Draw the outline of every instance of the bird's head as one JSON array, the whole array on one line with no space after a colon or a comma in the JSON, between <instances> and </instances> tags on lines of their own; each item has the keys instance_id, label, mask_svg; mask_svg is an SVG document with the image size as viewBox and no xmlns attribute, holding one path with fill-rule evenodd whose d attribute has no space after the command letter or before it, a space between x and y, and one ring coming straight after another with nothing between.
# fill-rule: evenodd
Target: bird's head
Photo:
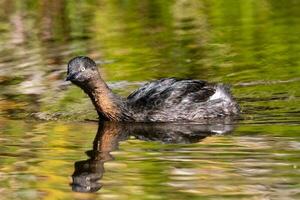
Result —
<instances>
[{"instance_id":1,"label":"bird's head","mask_svg":"<svg viewBox=\"0 0 300 200\"><path fill-rule=\"evenodd\" d=\"M68 64L67 76L66 81L70 81L75 84L79 86L84 86L82 85L86 84L92 80L99 77L100 76L95 62L91 59L88 57L83 56L79 56L70 60Z\"/></svg>"}]
</instances>

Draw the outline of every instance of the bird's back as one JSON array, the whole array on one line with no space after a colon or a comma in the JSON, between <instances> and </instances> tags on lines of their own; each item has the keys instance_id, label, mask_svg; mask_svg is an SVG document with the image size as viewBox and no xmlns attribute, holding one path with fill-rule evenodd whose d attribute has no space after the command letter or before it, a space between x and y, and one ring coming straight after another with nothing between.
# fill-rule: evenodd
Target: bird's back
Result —
<instances>
[{"instance_id":1,"label":"bird's back","mask_svg":"<svg viewBox=\"0 0 300 200\"><path fill-rule=\"evenodd\" d=\"M236 106L236 104L232 99L228 89L221 85L210 84L204 81L198 80L167 78L169 79L162 79L150 82L141 87L128 96L127 101L133 116L136 121L196 121L200 119L211 118L221 116L229 115L233 113Z\"/></svg>"}]
</instances>

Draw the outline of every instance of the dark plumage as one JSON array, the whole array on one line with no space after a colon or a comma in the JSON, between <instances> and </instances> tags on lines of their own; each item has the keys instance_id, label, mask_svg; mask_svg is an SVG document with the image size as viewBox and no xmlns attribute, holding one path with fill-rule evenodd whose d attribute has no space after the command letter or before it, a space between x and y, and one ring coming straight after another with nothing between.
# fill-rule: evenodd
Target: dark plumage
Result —
<instances>
[{"instance_id":1,"label":"dark plumage","mask_svg":"<svg viewBox=\"0 0 300 200\"><path fill-rule=\"evenodd\" d=\"M233 99L227 86L220 84L214 84L199 80L180 79L170 78L162 79L150 82L135 91L124 99L112 93L101 77L94 61L87 57L76 57L71 60L68 65L68 75L67 79L84 90L90 97L99 115L99 118L106 121L131 121L148 122L146 121L157 122L184 121L201 121L205 119L222 118L229 116L233 116L239 114L239 109L237 104Z\"/></svg>"}]
</instances>

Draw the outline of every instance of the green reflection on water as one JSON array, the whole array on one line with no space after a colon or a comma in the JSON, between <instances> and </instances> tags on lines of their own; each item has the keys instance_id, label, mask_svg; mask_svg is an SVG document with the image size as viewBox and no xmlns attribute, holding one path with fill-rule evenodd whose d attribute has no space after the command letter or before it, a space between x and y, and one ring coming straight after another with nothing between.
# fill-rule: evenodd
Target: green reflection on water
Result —
<instances>
[{"instance_id":1,"label":"green reflection on water","mask_svg":"<svg viewBox=\"0 0 300 200\"><path fill-rule=\"evenodd\" d=\"M254 0L237 1L231 0L152 1L148 0L136 1L109 0L67 1L62 0L46 1L11 1L5 0L0 2L0 36L0 182L0 195L6 199L86 199L90 198L105 199L162 199L204 199L227 198L231 199L272 198L278 199L299 198L299 136L300 18L300 1ZM92 123L84 123L83 119L96 119L96 114L88 98L78 89L64 82L67 60L76 55L89 55L101 63L101 73L117 93L125 96L145 81L165 77L195 78L228 83L233 86L233 91L243 110L242 119L231 135L209 137L196 144L163 144L159 142L147 142L132 138L119 143L119 149L112 152L115 160L105 162L105 172L101 181L104 185L97 194L81 194L72 192L69 185L75 162L88 159L84 152L91 149L97 125ZM32 113L39 113L38 118L51 121L47 122L37 121Z\"/></svg>"}]
</instances>

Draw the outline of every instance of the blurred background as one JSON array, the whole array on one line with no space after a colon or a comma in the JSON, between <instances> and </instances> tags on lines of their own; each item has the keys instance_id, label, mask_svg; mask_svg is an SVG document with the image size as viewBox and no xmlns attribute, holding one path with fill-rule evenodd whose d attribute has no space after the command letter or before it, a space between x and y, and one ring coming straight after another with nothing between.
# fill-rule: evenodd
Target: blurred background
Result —
<instances>
[{"instance_id":1,"label":"blurred background","mask_svg":"<svg viewBox=\"0 0 300 200\"><path fill-rule=\"evenodd\" d=\"M0 199L84 199L88 198L139 199L143 195L145 199L189 199L208 198L256 199L265 198L291 199L299 198L299 161L300 143L299 133L300 29L300 1L294 0L138 0L0 0L0 172ZM74 162L87 156L83 153L90 148L97 129L97 124L84 122L85 119L97 119L96 113L88 98L81 90L64 81L66 74L66 64L73 56L86 55L96 60L105 79L116 93L125 96L146 81L166 77L192 78L231 84L233 92L243 111L239 124L230 136L213 137L201 143L185 146L143 142L132 138L122 143L120 150L116 154L116 161L110 163L103 179L105 185L98 194L90 196L72 192L69 185ZM206 154L207 148L218 153Z\"/></svg>"}]
</instances>

